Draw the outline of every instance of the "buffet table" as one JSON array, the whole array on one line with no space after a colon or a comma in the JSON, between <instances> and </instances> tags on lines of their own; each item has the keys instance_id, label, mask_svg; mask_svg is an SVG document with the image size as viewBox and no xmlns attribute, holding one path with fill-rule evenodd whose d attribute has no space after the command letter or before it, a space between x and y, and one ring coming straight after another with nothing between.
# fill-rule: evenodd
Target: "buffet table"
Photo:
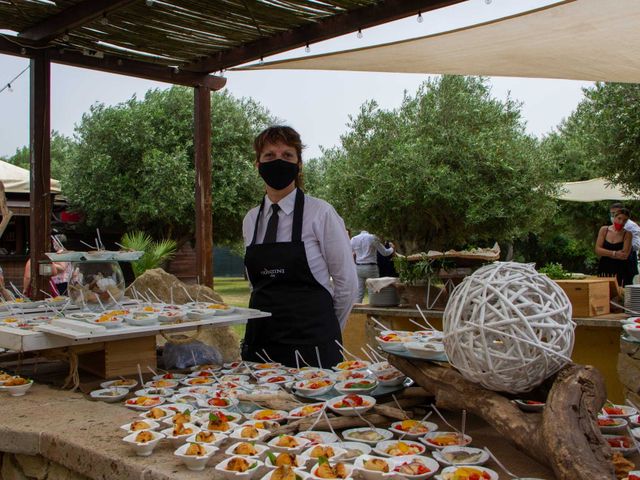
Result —
<instances>
[{"instance_id":1,"label":"buffet table","mask_svg":"<svg viewBox=\"0 0 640 480\"><path fill-rule=\"evenodd\" d=\"M617 370L618 356L620 352L621 320L628 318L627 314L610 314L600 316L581 318L573 318L577 325L575 337L575 344L572 357L576 363L592 365L599 369L605 378L609 398L616 403L624 402L623 387L619 380ZM416 330L418 327L411 323L409 319L425 324L417 309L388 307L373 307L369 305L356 305L352 310L344 335L346 347L351 351L358 352L367 343L372 346L378 345L375 340L375 328L379 329L369 317L374 317L379 321L395 330ZM429 321L436 329L442 329L442 311L429 310L423 312Z\"/></svg>"}]
</instances>

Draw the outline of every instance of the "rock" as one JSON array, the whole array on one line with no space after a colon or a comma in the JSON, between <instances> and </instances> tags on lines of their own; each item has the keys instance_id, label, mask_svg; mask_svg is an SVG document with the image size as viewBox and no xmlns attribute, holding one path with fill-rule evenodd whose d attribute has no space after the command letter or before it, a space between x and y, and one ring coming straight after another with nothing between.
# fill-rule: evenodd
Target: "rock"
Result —
<instances>
[{"instance_id":1,"label":"rock","mask_svg":"<svg viewBox=\"0 0 640 480\"><path fill-rule=\"evenodd\" d=\"M173 303L180 304L189 303L191 299L198 300L223 302L222 297L209 287L198 285L186 284L173 275L166 272L162 269L152 269L147 271L133 282L126 291L126 296L135 297L135 291L140 292L145 296L158 297L161 301L169 303L173 299ZM240 359L240 338L231 327L203 327L197 339L219 350L224 362L232 362ZM162 345L167 341L164 337L158 336L158 344ZM191 337L195 332L187 330L184 335ZM176 338L185 338L179 333Z\"/></svg>"},{"instance_id":2,"label":"rock","mask_svg":"<svg viewBox=\"0 0 640 480\"><path fill-rule=\"evenodd\" d=\"M15 458L17 462L26 476L41 480L45 479L48 472L48 461L43 457L39 455L30 455L16 454Z\"/></svg>"},{"instance_id":3,"label":"rock","mask_svg":"<svg viewBox=\"0 0 640 480\"><path fill-rule=\"evenodd\" d=\"M61 465L57 463L51 463L49 469L49 473L46 480L89 480L89 478L85 476L72 471Z\"/></svg>"},{"instance_id":4,"label":"rock","mask_svg":"<svg viewBox=\"0 0 640 480\"><path fill-rule=\"evenodd\" d=\"M27 480L27 478L20 469L14 462L11 454L4 453L2 460L2 466L0 470L0 479L5 480Z\"/></svg>"}]
</instances>

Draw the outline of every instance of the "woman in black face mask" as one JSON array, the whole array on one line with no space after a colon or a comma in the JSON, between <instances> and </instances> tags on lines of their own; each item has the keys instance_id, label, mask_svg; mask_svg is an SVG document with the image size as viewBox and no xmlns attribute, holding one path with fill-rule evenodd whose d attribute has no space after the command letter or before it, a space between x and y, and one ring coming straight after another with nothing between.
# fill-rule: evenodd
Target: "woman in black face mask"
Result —
<instances>
[{"instance_id":1,"label":"woman in black face mask","mask_svg":"<svg viewBox=\"0 0 640 480\"><path fill-rule=\"evenodd\" d=\"M266 194L260 206L251 210L244 219L243 232L246 248L245 265L252 288L250 307L273 313L270 318L250 320L247 327L242 350L243 360L259 361L265 352L273 360L288 366L296 366L296 349L309 364L330 367L342 360L335 340L341 341L341 333L357 293L357 278L349 241L343 220L327 202L305 195L300 188L302 143L299 134L289 126L275 126L264 131L255 139L256 167L265 184Z\"/></svg>"}]
</instances>

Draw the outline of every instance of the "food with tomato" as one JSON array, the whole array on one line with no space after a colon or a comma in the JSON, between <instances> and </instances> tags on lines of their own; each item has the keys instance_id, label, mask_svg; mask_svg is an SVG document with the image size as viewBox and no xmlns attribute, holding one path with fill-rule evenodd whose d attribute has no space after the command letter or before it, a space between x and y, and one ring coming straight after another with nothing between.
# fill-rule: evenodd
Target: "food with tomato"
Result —
<instances>
[{"instance_id":1,"label":"food with tomato","mask_svg":"<svg viewBox=\"0 0 640 480\"><path fill-rule=\"evenodd\" d=\"M443 433L439 435L426 439L427 442L438 447L455 446L461 445L460 439L460 435L451 431L450 433Z\"/></svg>"},{"instance_id":2,"label":"food with tomato","mask_svg":"<svg viewBox=\"0 0 640 480\"><path fill-rule=\"evenodd\" d=\"M416 435L421 434L425 434L429 432L429 430L422 422L415 420L404 420L393 425L394 428L407 433Z\"/></svg>"},{"instance_id":3,"label":"food with tomato","mask_svg":"<svg viewBox=\"0 0 640 480\"><path fill-rule=\"evenodd\" d=\"M524 402L528 405L543 405L546 403L542 402L533 400L527 400Z\"/></svg>"},{"instance_id":4,"label":"food with tomato","mask_svg":"<svg viewBox=\"0 0 640 480\"><path fill-rule=\"evenodd\" d=\"M312 415L319 412L323 409L324 404L320 403L321 404L314 404L305 406L301 408L297 411L290 414L295 417L304 417Z\"/></svg>"},{"instance_id":5,"label":"food with tomato","mask_svg":"<svg viewBox=\"0 0 640 480\"><path fill-rule=\"evenodd\" d=\"M332 382L328 380L316 380L318 381L314 381L304 382L300 384L301 388L305 389L316 390L324 388L329 386L332 385Z\"/></svg>"},{"instance_id":6,"label":"food with tomato","mask_svg":"<svg viewBox=\"0 0 640 480\"><path fill-rule=\"evenodd\" d=\"M279 383L284 382L286 381L286 377L282 376L273 376L275 377L271 377L266 380L266 383Z\"/></svg>"},{"instance_id":7,"label":"food with tomato","mask_svg":"<svg viewBox=\"0 0 640 480\"><path fill-rule=\"evenodd\" d=\"M471 467L458 467L452 472L442 474L442 480L490 480L491 476L486 472L477 468Z\"/></svg>"},{"instance_id":8,"label":"food with tomato","mask_svg":"<svg viewBox=\"0 0 640 480\"><path fill-rule=\"evenodd\" d=\"M151 407L157 405L162 402L160 397L150 397L142 396L127 400L126 403L128 405L146 407Z\"/></svg>"},{"instance_id":9,"label":"food with tomato","mask_svg":"<svg viewBox=\"0 0 640 480\"><path fill-rule=\"evenodd\" d=\"M421 475L426 474L432 472L425 464L420 461L416 459L410 462L404 463L395 467L394 472L407 475Z\"/></svg>"},{"instance_id":10,"label":"food with tomato","mask_svg":"<svg viewBox=\"0 0 640 480\"><path fill-rule=\"evenodd\" d=\"M333 408L347 408L362 407L366 407L370 405L364 398L358 395L354 394L349 394L344 397L340 401L333 404Z\"/></svg>"},{"instance_id":11,"label":"food with tomato","mask_svg":"<svg viewBox=\"0 0 640 480\"><path fill-rule=\"evenodd\" d=\"M344 388L347 389L369 389L375 387L375 385L373 382L366 380L361 380L363 381L353 382L349 382L345 384L344 383Z\"/></svg>"},{"instance_id":12,"label":"food with tomato","mask_svg":"<svg viewBox=\"0 0 640 480\"><path fill-rule=\"evenodd\" d=\"M363 468L367 470L378 472L387 473L390 471L389 464L385 460L376 458L369 458L363 462Z\"/></svg>"},{"instance_id":13,"label":"food with tomato","mask_svg":"<svg viewBox=\"0 0 640 480\"><path fill-rule=\"evenodd\" d=\"M598 426L601 427L611 427L620 426L621 424L619 421L613 418L605 417L598 417Z\"/></svg>"},{"instance_id":14,"label":"food with tomato","mask_svg":"<svg viewBox=\"0 0 640 480\"><path fill-rule=\"evenodd\" d=\"M624 415L624 410L619 406L612 404L608 404L603 407L604 412L609 415Z\"/></svg>"},{"instance_id":15,"label":"food with tomato","mask_svg":"<svg viewBox=\"0 0 640 480\"><path fill-rule=\"evenodd\" d=\"M254 413L253 419L257 420L277 420L282 418L282 414L279 412L274 410L270 410L266 409L268 410L260 410Z\"/></svg>"},{"instance_id":16,"label":"food with tomato","mask_svg":"<svg viewBox=\"0 0 640 480\"><path fill-rule=\"evenodd\" d=\"M418 455L424 452L424 448L421 444L399 441L395 443L390 445L386 448L385 453L391 456Z\"/></svg>"},{"instance_id":17,"label":"food with tomato","mask_svg":"<svg viewBox=\"0 0 640 480\"><path fill-rule=\"evenodd\" d=\"M369 364L366 362L356 360L352 360L350 361L345 361L338 364L337 364L336 368L340 370L357 370L366 368Z\"/></svg>"},{"instance_id":18,"label":"food with tomato","mask_svg":"<svg viewBox=\"0 0 640 480\"><path fill-rule=\"evenodd\" d=\"M624 436L618 436L606 438L607 441L612 448L616 448L627 449L631 447L631 438Z\"/></svg>"},{"instance_id":19,"label":"food with tomato","mask_svg":"<svg viewBox=\"0 0 640 480\"><path fill-rule=\"evenodd\" d=\"M230 405L230 403L229 399L223 398L214 398L216 397L209 399L207 403L212 406L221 407L225 407Z\"/></svg>"}]
</instances>

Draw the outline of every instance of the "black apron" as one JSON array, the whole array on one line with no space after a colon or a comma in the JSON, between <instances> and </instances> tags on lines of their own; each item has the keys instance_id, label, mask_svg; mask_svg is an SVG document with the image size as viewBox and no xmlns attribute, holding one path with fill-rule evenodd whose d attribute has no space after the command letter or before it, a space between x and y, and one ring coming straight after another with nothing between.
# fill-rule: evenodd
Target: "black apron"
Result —
<instances>
[{"instance_id":1,"label":"black apron","mask_svg":"<svg viewBox=\"0 0 640 480\"><path fill-rule=\"evenodd\" d=\"M256 244L258 227L264 208L264 198L259 208L251 244L246 248L245 265L252 287L249 307L272 313L270 318L248 320L242 351L242 359L250 361L262 361L256 352L265 357L264 350L271 359L290 367L296 367L295 350L299 351L309 365L318 366L315 347L319 349L322 366L327 369L343 360L335 340L341 341L341 331L334 309L333 298L327 289L317 282L309 267L304 244L301 238L304 207L304 193L298 189L295 200L291 242Z\"/></svg>"}]
</instances>

